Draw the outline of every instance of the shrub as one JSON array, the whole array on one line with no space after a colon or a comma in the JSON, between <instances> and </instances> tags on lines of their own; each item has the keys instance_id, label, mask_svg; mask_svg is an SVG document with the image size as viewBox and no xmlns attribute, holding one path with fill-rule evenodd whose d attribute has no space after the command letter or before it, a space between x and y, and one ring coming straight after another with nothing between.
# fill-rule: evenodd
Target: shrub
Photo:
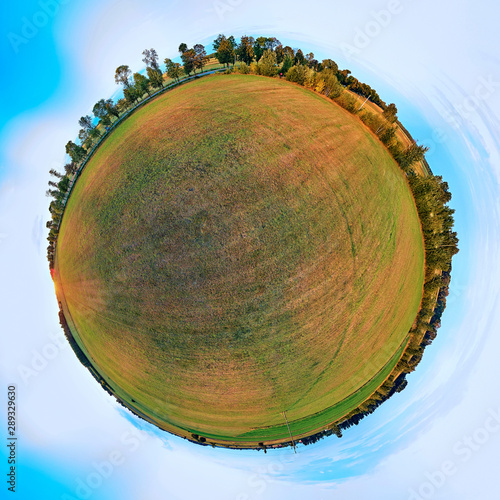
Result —
<instances>
[{"instance_id":1,"label":"shrub","mask_svg":"<svg viewBox=\"0 0 500 500\"><path fill-rule=\"evenodd\" d=\"M254 62L253 61L250 65L250 71L251 73L259 75L260 73L260 69L258 64Z\"/></svg>"},{"instance_id":2,"label":"shrub","mask_svg":"<svg viewBox=\"0 0 500 500\"><path fill-rule=\"evenodd\" d=\"M289 81L300 84L300 85L304 85L308 76L308 71L310 70L306 66L300 65L299 66L295 65L290 68L286 74L286 79Z\"/></svg>"},{"instance_id":3,"label":"shrub","mask_svg":"<svg viewBox=\"0 0 500 500\"><path fill-rule=\"evenodd\" d=\"M335 102L341 106L345 109L353 114L357 114L358 107L356 98L347 92L343 92L342 94L337 97L333 98Z\"/></svg>"},{"instance_id":4,"label":"shrub","mask_svg":"<svg viewBox=\"0 0 500 500\"><path fill-rule=\"evenodd\" d=\"M246 74L250 73L250 68L245 62L241 62L238 68L237 67L238 72L242 74Z\"/></svg>"},{"instance_id":5,"label":"shrub","mask_svg":"<svg viewBox=\"0 0 500 500\"><path fill-rule=\"evenodd\" d=\"M266 50L260 60L259 65L259 70L262 75L271 77L276 75L278 70L277 65L276 67L277 61L276 54L270 50Z\"/></svg>"},{"instance_id":6,"label":"shrub","mask_svg":"<svg viewBox=\"0 0 500 500\"><path fill-rule=\"evenodd\" d=\"M372 131L376 133L381 130L384 125L384 120L377 115L363 108L363 112L359 113L360 118Z\"/></svg>"}]
</instances>

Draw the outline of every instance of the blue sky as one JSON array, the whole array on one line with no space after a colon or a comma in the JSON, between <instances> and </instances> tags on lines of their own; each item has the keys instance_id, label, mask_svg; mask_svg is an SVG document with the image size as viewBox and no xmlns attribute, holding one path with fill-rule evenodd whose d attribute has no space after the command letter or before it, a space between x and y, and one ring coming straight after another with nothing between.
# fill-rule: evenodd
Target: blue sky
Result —
<instances>
[{"instance_id":1,"label":"blue sky","mask_svg":"<svg viewBox=\"0 0 500 500\"><path fill-rule=\"evenodd\" d=\"M3 99L0 114L0 253L3 264L1 314L2 327L1 386L18 385L19 461L17 499L162 499L352 499L365 498L391 500L426 498L449 500L492 498L500 455L500 401L497 395L500 366L498 362L499 277L500 79L498 7L495 2L423 2L361 0L355 3L242 0L186 1L41 1L14 2L3 8L0 24ZM102 391L66 345L57 321L57 305L45 258L45 224L48 201L44 195L50 168L63 168L65 142L77 136L79 116L89 113L96 101L117 91L112 74L119 64L129 64L134 71L142 69L141 51L154 46L162 58L176 56L179 42L208 44L221 32L228 34L274 35L290 45L314 52L317 58L330 57L378 90L384 101L397 103L400 118L416 139L432 147L427 156L433 170L450 183L461 250L454 260L450 295L439 334L404 390L339 440L334 438L300 449L296 456L286 449L265 454L201 448L152 428L130 415ZM5 430L5 414L0 415L0 423ZM0 461L6 467L3 445Z\"/></svg>"}]
</instances>

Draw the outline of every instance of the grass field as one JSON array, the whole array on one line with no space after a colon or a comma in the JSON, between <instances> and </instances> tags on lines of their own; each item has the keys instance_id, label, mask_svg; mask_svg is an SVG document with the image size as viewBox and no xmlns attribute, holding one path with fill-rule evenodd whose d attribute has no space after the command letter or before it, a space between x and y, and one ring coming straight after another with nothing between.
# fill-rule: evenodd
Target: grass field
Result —
<instances>
[{"instance_id":1,"label":"grass field","mask_svg":"<svg viewBox=\"0 0 500 500\"><path fill-rule=\"evenodd\" d=\"M411 193L399 168L382 145L356 118L326 99L287 82L248 75L220 75L201 79L160 96L122 123L100 147L83 172L69 200L59 234L55 270L56 290L69 315L76 339L119 397L165 429L183 435L192 432L221 441L248 442L288 438L281 411L286 411L293 434L302 435L318 430L358 406L384 381L399 358L421 302L424 258L420 226Z\"/></svg>"}]
</instances>

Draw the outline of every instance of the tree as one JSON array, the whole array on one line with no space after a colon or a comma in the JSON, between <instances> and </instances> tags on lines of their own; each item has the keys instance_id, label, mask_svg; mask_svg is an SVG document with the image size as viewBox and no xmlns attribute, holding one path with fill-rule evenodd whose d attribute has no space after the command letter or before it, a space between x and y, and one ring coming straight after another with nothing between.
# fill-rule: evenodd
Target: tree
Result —
<instances>
[{"instance_id":1,"label":"tree","mask_svg":"<svg viewBox=\"0 0 500 500\"><path fill-rule=\"evenodd\" d=\"M92 124L92 118L88 115L85 116L80 118L78 123L79 123L80 126L87 131L89 131L93 128L94 128Z\"/></svg>"},{"instance_id":2,"label":"tree","mask_svg":"<svg viewBox=\"0 0 500 500\"><path fill-rule=\"evenodd\" d=\"M128 103L126 99L124 98L120 98L116 103L116 109L119 113L123 112L127 109L128 105Z\"/></svg>"},{"instance_id":3,"label":"tree","mask_svg":"<svg viewBox=\"0 0 500 500\"><path fill-rule=\"evenodd\" d=\"M238 45L234 37L234 36L231 35L231 36L227 38L228 42L230 43L233 50L237 50L236 49Z\"/></svg>"},{"instance_id":4,"label":"tree","mask_svg":"<svg viewBox=\"0 0 500 500\"><path fill-rule=\"evenodd\" d=\"M291 56L287 54L284 59L282 67L280 72L284 74L282 75L286 75L289 69L294 65L292 57L289 57Z\"/></svg>"},{"instance_id":5,"label":"tree","mask_svg":"<svg viewBox=\"0 0 500 500\"><path fill-rule=\"evenodd\" d=\"M392 126L384 129L379 135L380 140L385 144L388 145L395 138L396 132L396 127Z\"/></svg>"},{"instance_id":6,"label":"tree","mask_svg":"<svg viewBox=\"0 0 500 500\"><path fill-rule=\"evenodd\" d=\"M117 68L115 74L115 81L117 84L121 84L125 87L123 88L128 88L131 86L130 77L132 73L128 65L122 65Z\"/></svg>"},{"instance_id":7,"label":"tree","mask_svg":"<svg viewBox=\"0 0 500 500\"><path fill-rule=\"evenodd\" d=\"M255 41L253 47L254 51L254 55L257 62L259 62L264 53L266 49L266 45L267 39L266 37L258 37Z\"/></svg>"},{"instance_id":8,"label":"tree","mask_svg":"<svg viewBox=\"0 0 500 500\"><path fill-rule=\"evenodd\" d=\"M259 63L260 67L260 71L262 75L267 76L275 76L277 72L277 66L276 68L277 59L275 53L269 49L266 49Z\"/></svg>"},{"instance_id":9,"label":"tree","mask_svg":"<svg viewBox=\"0 0 500 500\"><path fill-rule=\"evenodd\" d=\"M293 61L295 57L295 53L293 49L289 46L285 46L283 49L284 54L289 56Z\"/></svg>"},{"instance_id":10,"label":"tree","mask_svg":"<svg viewBox=\"0 0 500 500\"><path fill-rule=\"evenodd\" d=\"M239 59L249 65L253 60L254 56L254 48L253 50L254 41L253 37L246 36L242 36L236 52Z\"/></svg>"},{"instance_id":11,"label":"tree","mask_svg":"<svg viewBox=\"0 0 500 500\"><path fill-rule=\"evenodd\" d=\"M143 75L139 73L134 73L133 77L134 79L134 87L138 98L142 97L146 91L150 96L149 86L149 82L148 78Z\"/></svg>"},{"instance_id":12,"label":"tree","mask_svg":"<svg viewBox=\"0 0 500 500\"><path fill-rule=\"evenodd\" d=\"M69 140L65 147L66 151L66 153L70 156L73 161L74 162L78 163L79 162L85 157L86 153L85 149L81 146L76 144Z\"/></svg>"},{"instance_id":13,"label":"tree","mask_svg":"<svg viewBox=\"0 0 500 500\"><path fill-rule=\"evenodd\" d=\"M322 65L323 69L330 69L332 70L334 74L336 74L338 70L338 65L333 60L329 59L325 59L322 61Z\"/></svg>"},{"instance_id":14,"label":"tree","mask_svg":"<svg viewBox=\"0 0 500 500\"><path fill-rule=\"evenodd\" d=\"M203 70L203 66L207 63L208 59L207 55L206 54L205 47L201 44L196 44L193 48L195 54L194 59L194 67L200 69L201 72Z\"/></svg>"},{"instance_id":15,"label":"tree","mask_svg":"<svg viewBox=\"0 0 500 500\"><path fill-rule=\"evenodd\" d=\"M315 71L319 71L318 70L320 63L315 59L310 60L312 61L308 61L307 66Z\"/></svg>"},{"instance_id":16,"label":"tree","mask_svg":"<svg viewBox=\"0 0 500 500\"><path fill-rule=\"evenodd\" d=\"M213 44L213 48L215 52L217 52L219 48L221 43L223 40L227 40L226 36L223 34L219 34L217 38L214 40Z\"/></svg>"},{"instance_id":17,"label":"tree","mask_svg":"<svg viewBox=\"0 0 500 500\"><path fill-rule=\"evenodd\" d=\"M188 48L188 47L185 43L181 43L179 46L178 50L180 54L183 54Z\"/></svg>"},{"instance_id":18,"label":"tree","mask_svg":"<svg viewBox=\"0 0 500 500\"><path fill-rule=\"evenodd\" d=\"M195 49L189 49L184 52L181 56L181 58L183 62L183 66L184 70L187 75L190 75L191 72L195 70L195 62L196 54L194 50Z\"/></svg>"},{"instance_id":19,"label":"tree","mask_svg":"<svg viewBox=\"0 0 500 500\"><path fill-rule=\"evenodd\" d=\"M295 52L294 64L297 65L301 65L305 64L306 61L302 51L301 49L298 49L296 53Z\"/></svg>"},{"instance_id":20,"label":"tree","mask_svg":"<svg viewBox=\"0 0 500 500\"><path fill-rule=\"evenodd\" d=\"M65 176L56 170L52 169L49 172L49 174L59 179L61 179Z\"/></svg>"},{"instance_id":21,"label":"tree","mask_svg":"<svg viewBox=\"0 0 500 500\"><path fill-rule=\"evenodd\" d=\"M64 169L66 173L66 175L70 176L76 173L76 172L78 168L75 162L72 162L65 164Z\"/></svg>"},{"instance_id":22,"label":"tree","mask_svg":"<svg viewBox=\"0 0 500 500\"><path fill-rule=\"evenodd\" d=\"M89 129L89 135L92 139L96 139L101 136L101 133L97 127L96 127Z\"/></svg>"},{"instance_id":23,"label":"tree","mask_svg":"<svg viewBox=\"0 0 500 500\"><path fill-rule=\"evenodd\" d=\"M173 63L171 59L166 58L165 60L166 68L166 73L169 79L170 78L178 81L181 75L181 67L179 63Z\"/></svg>"},{"instance_id":24,"label":"tree","mask_svg":"<svg viewBox=\"0 0 500 500\"><path fill-rule=\"evenodd\" d=\"M133 86L124 89L124 97L126 101L128 106L130 106L134 104L140 96L138 94L137 89Z\"/></svg>"},{"instance_id":25,"label":"tree","mask_svg":"<svg viewBox=\"0 0 500 500\"><path fill-rule=\"evenodd\" d=\"M163 77L161 71L156 70L152 67L148 67L146 71L151 85L155 88L158 88L163 86Z\"/></svg>"},{"instance_id":26,"label":"tree","mask_svg":"<svg viewBox=\"0 0 500 500\"><path fill-rule=\"evenodd\" d=\"M221 39L216 53L216 57L221 64L225 64L229 66L229 62L230 63L234 61L235 53L234 49L231 43L227 38Z\"/></svg>"},{"instance_id":27,"label":"tree","mask_svg":"<svg viewBox=\"0 0 500 500\"><path fill-rule=\"evenodd\" d=\"M82 128L79 132L78 137L83 145L88 147L88 143L87 142L89 138L89 134L87 129Z\"/></svg>"},{"instance_id":28,"label":"tree","mask_svg":"<svg viewBox=\"0 0 500 500\"><path fill-rule=\"evenodd\" d=\"M145 56L142 60L146 65L156 71L161 73L161 71L160 67L158 63L158 55L155 49L145 49L142 54Z\"/></svg>"},{"instance_id":29,"label":"tree","mask_svg":"<svg viewBox=\"0 0 500 500\"><path fill-rule=\"evenodd\" d=\"M46 196L48 197L52 197L57 199L58 198L61 196L61 193L57 190L48 189L46 192Z\"/></svg>"},{"instance_id":30,"label":"tree","mask_svg":"<svg viewBox=\"0 0 500 500\"><path fill-rule=\"evenodd\" d=\"M101 98L94 106L92 111L94 115L98 118L103 125L109 125L111 122L106 105L106 100L102 99Z\"/></svg>"},{"instance_id":31,"label":"tree","mask_svg":"<svg viewBox=\"0 0 500 500\"><path fill-rule=\"evenodd\" d=\"M308 64L314 59L314 53L311 52L307 54L306 55L305 57Z\"/></svg>"},{"instance_id":32,"label":"tree","mask_svg":"<svg viewBox=\"0 0 500 500\"><path fill-rule=\"evenodd\" d=\"M350 70L345 69L343 70L337 70L337 77L339 81L342 85L347 85L347 80L351 72Z\"/></svg>"},{"instance_id":33,"label":"tree","mask_svg":"<svg viewBox=\"0 0 500 500\"><path fill-rule=\"evenodd\" d=\"M285 53L283 46L281 44L276 47L275 52L277 59L277 63L280 64L283 62L286 54Z\"/></svg>"},{"instance_id":34,"label":"tree","mask_svg":"<svg viewBox=\"0 0 500 500\"><path fill-rule=\"evenodd\" d=\"M279 46L281 46L281 42L276 38L274 37L270 37L266 39L266 41L265 45L266 49L273 51Z\"/></svg>"},{"instance_id":35,"label":"tree","mask_svg":"<svg viewBox=\"0 0 500 500\"><path fill-rule=\"evenodd\" d=\"M423 160L424 157L429 148L422 145L417 145L415 142L405 149L397 154L395 158L403 170L408 170L416 162Z\"/></svg>"},{"instance_id":36,"label":"tree","mask_svg":"<svg viewBox=\"0 0 500 500\"><path fill-rule=\"evenodd\" d=\"M325 83L323 91L326 96L332 98L332 99L340 96L343 91L343 87L339 82L333 69L324 69L320 74L320 78L324 80Z\"/></svg>"},{"instance_id":37,"label":"tree","mask_svg":"<svg viewBox=\"0 0 500 500\"><path fill-rule=\"evenodd\" d=\"M383 113L382 113L384 117L389 123L393 123L396 121L397 117L397 108L395 104L391 103L384 109Z\"/></svg>"},{"instance_id":38,"label":"tree","mask_svg":"<svg viewBox=\"0 0 500 500\"><path fill-rule=\"evenodd\" d=\"M295 65L290 68L286 74L286 79L292 82L299 83L297 84L304 85L305 82L308 75L309 70L306 66L302 65Z\"/></svg>"},{"instance_id":39,"label":"tree","mask_svg":"<svg viewBox=\"0 0 500 500\"><path fill-rule=\"evenodd\" d=\"M108 113L118 118L119 116L119 110L118 103L115 105L112 100L113 99L107 99L105 102L106 110L107 108Z\"/></svg>"}]
</instances>

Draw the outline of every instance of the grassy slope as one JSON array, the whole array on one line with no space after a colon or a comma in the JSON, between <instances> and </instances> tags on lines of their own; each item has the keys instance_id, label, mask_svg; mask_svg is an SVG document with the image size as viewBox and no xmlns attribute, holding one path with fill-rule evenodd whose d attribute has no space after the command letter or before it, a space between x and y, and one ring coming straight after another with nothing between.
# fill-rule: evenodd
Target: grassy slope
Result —
<instances>
[{"instance_id":1,"label":"grassy slope","mask_svg":"<svg viewBox=\"0 0 500 500\"><path fill-rule=\"evenodd\" d=\"M87 166L68 203L58 242L56 269L83 347L120 397L171 430L185 429L221 439L258 440L285 437L281 413L285 409L294 433L313 431L349 411L378 387L397 360L396 354L416 315L421 296L423 273L423 250L418 220L411 195L396 164L372 135L347 112L304 89L279 81L258 77L235 75L205 78L160 97L118 127Z\"/></svg>"}]
</instances>

